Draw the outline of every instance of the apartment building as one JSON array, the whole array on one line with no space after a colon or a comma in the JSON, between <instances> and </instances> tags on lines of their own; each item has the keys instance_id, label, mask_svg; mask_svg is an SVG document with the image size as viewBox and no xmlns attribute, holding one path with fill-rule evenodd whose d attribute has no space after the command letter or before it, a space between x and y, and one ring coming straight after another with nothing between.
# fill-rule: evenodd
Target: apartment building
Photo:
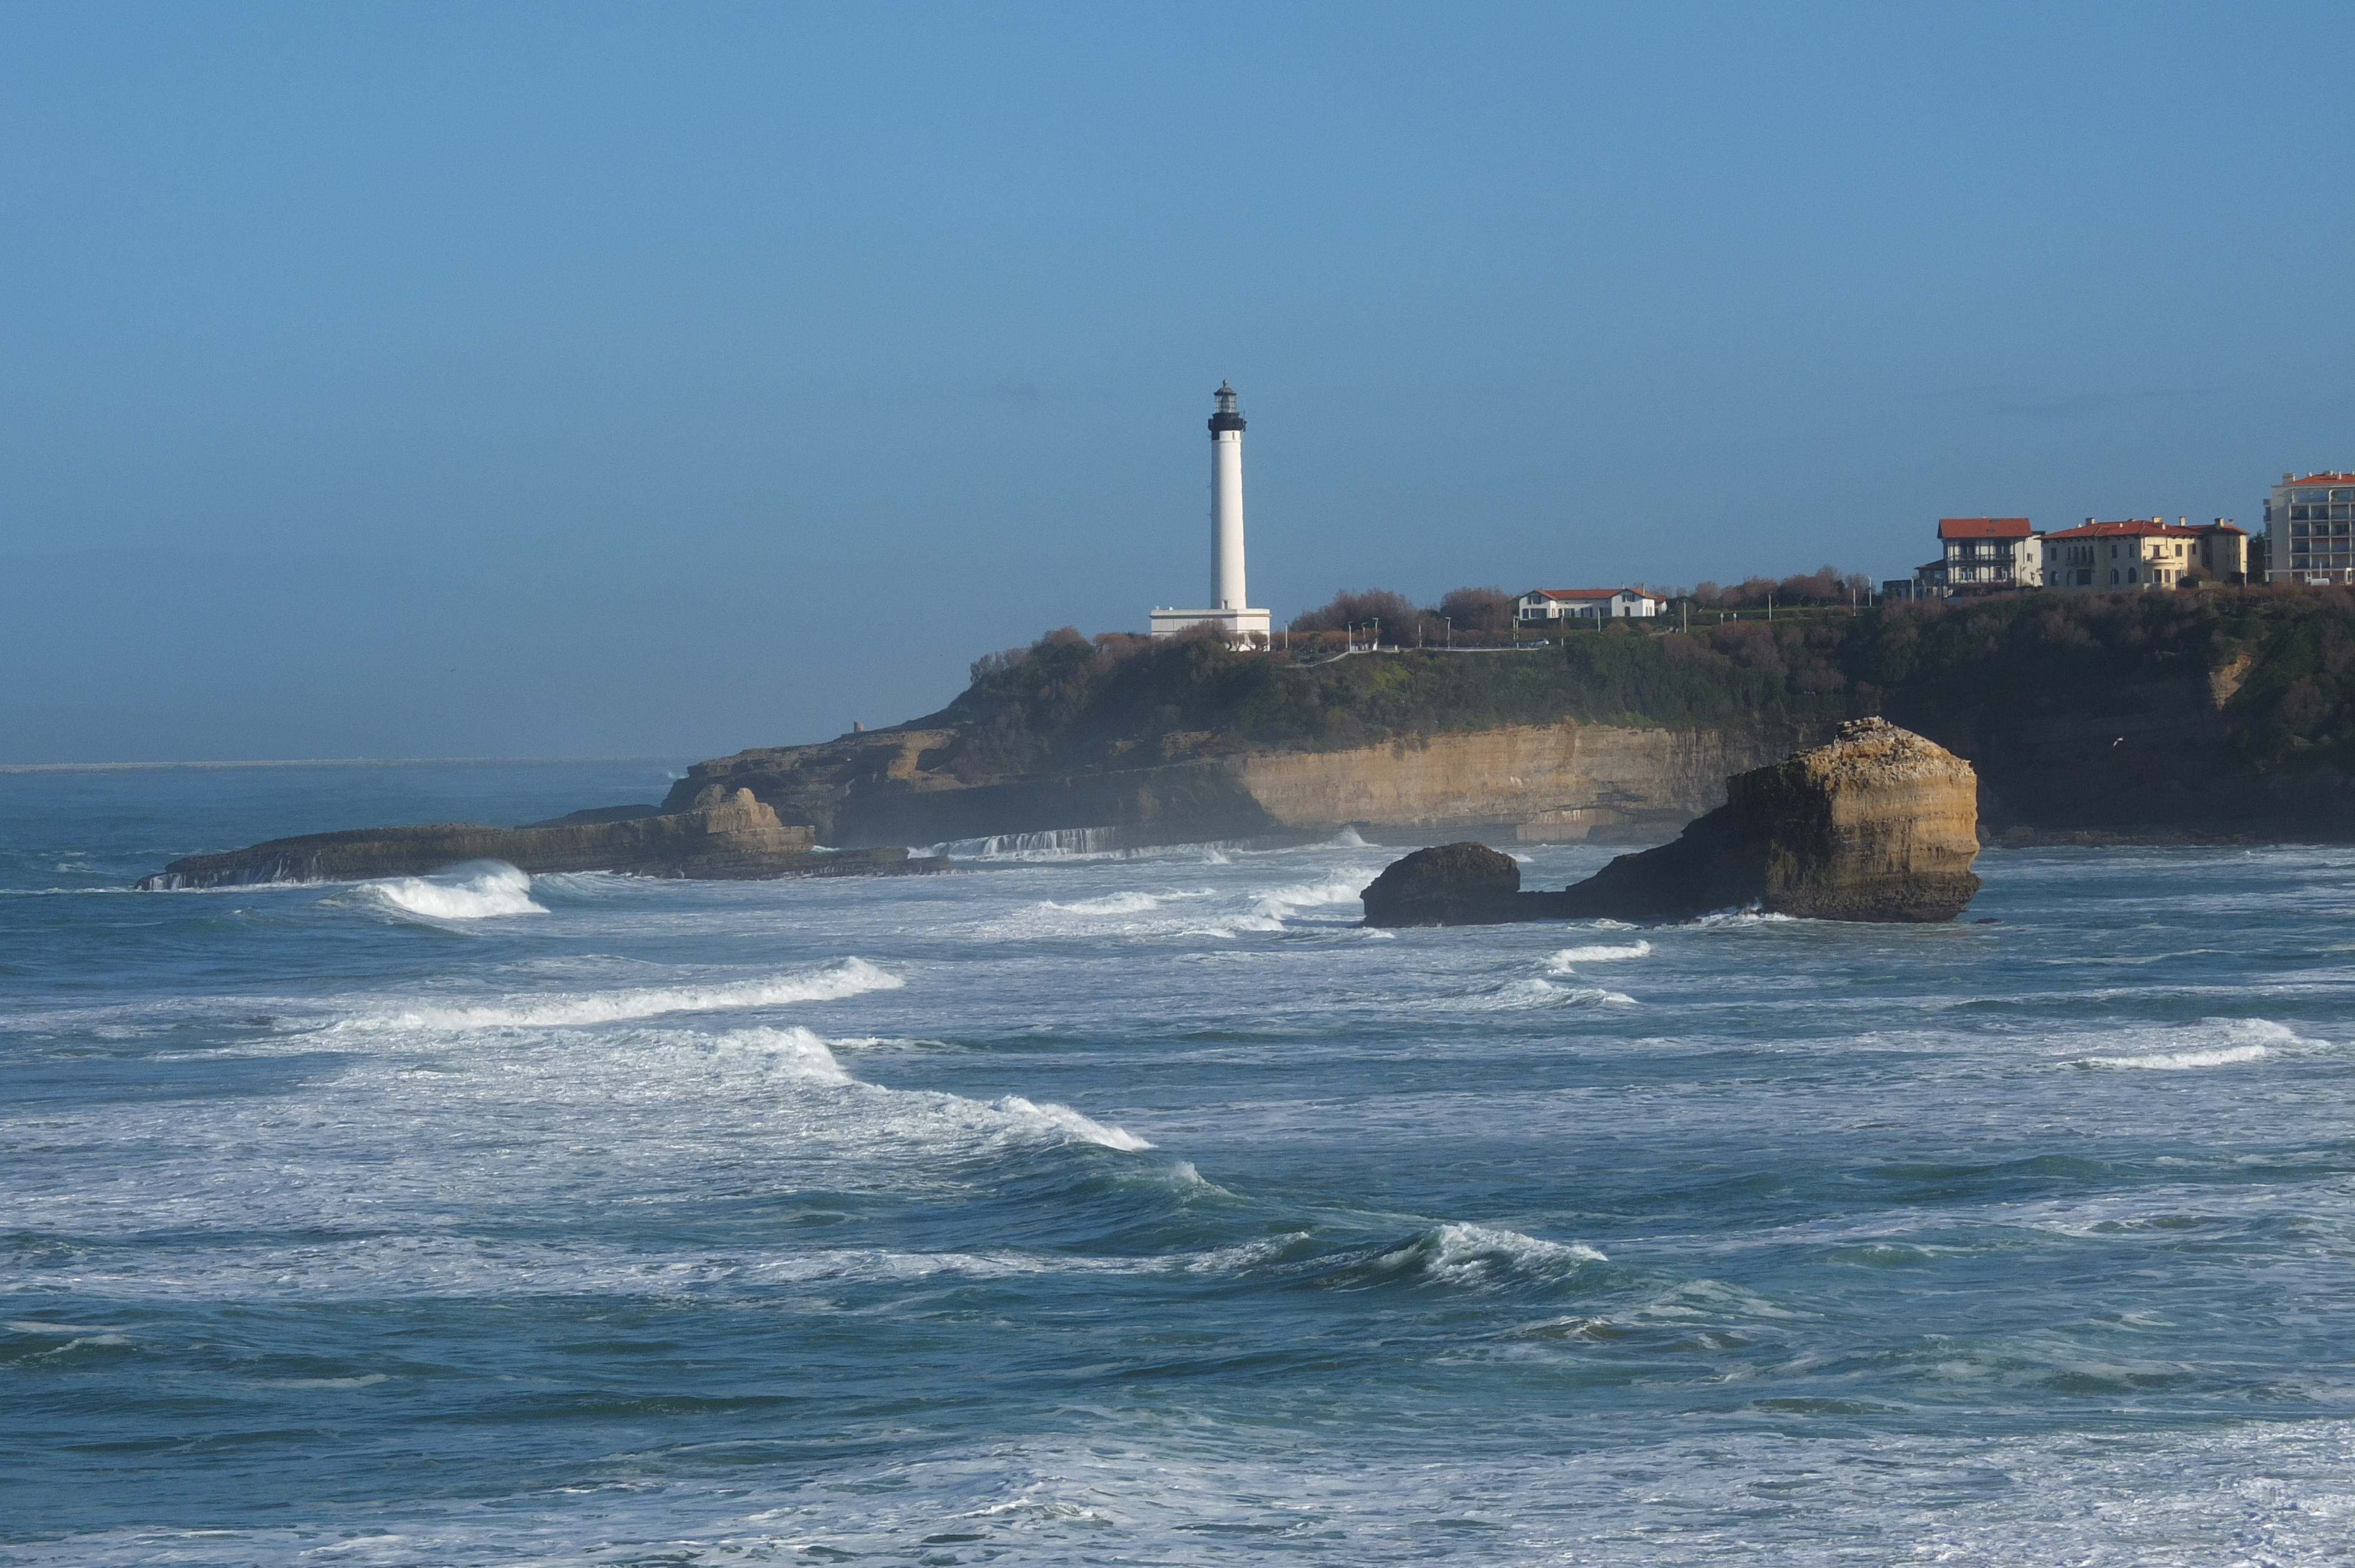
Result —
<instances>
[{"instance_id":1,"label":"apartment building","mask_svg":"<svg viewBox=\"0 0 2355 1568\"><path fill-rule=\"evenodd\" d=\"M2301 478L2286 472L2271 492L2264 514L2269 581L2295 580L2317 584L2355 582L2355 472L2331 471L2310 473Z\"/></svg>"}]
</instances>

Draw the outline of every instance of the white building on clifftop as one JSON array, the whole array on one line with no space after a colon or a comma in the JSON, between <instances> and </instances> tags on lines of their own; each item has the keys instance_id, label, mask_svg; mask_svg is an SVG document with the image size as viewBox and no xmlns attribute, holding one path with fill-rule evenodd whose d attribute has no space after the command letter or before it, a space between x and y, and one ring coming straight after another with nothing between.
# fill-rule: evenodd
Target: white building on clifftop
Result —
<instances>
[{"instance_id":1,"label":"white building on clifftop","mask_svg":"<svg viewBox=\"0 0 2355 1568\"><path fill-rule=\"evenodd\" d=\"M1211 596L1209 609L1155 608L1151 613L1151 635L1167 638L1193 626L1214 626L1231 637L1268 638L1272 622L1268 609L1247 608L1241 443L1245 426L1233 388L1222 381L1209 424L1213 453L1213 494L1211 516Z\"/></svg>"}]
</instances>

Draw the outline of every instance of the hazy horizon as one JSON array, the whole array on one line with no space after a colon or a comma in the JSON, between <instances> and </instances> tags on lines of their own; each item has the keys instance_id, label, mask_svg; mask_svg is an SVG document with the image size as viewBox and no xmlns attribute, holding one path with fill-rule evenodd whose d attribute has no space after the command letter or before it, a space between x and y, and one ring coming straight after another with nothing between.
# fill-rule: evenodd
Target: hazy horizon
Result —
<instances>
[{"instance_id":1,"label":"hazy horizon","mask_svg":"<svg viewBox=\"0 0 2355 1568\"><path fill-rule=\"evenodd\" d=\"M0 645L16 677L0 701L0 763L708 756L886 725L939 709L976 656L1061 626L1125 631L1204 591L1209 394L1231 378L1244 403L1252 597L1284 620L1340 589L1722 581L1832 565L1882 579L1926 560L1938 515L2235 517L2253 530L2281 471L2355 462L2345 202L2355 147L2301 70L2355 42L2345 7L2078 8L1273 6L1247 12L1021 5L978 10L122 5L0 15L0 181L17 224L0 257Z\"/></svg>"}]
</instances>

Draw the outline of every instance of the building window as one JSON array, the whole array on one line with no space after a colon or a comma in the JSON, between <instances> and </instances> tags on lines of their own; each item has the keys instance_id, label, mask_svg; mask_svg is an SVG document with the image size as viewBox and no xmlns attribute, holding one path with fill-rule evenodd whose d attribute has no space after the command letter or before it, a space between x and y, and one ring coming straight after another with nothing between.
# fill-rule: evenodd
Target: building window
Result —
<instances>
[{"instance_id":1,"label":"building window","mask_svg":"<svg viewBox=\"0 0 2355 1568\"><path fill-rule=\"evenodd\" d=\"M2110 586L2117 586L2119 582L2119 573L2117 567L2111 567L2109 574Z\"/></svg>"}]
</instances>

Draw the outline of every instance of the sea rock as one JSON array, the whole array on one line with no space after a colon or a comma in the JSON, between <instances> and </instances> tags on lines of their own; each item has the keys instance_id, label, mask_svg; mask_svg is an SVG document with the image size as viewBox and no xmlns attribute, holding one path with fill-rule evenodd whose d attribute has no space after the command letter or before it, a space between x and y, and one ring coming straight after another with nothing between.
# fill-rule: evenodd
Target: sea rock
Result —
<instances>
[{"instance_id":1,"label":"sea rock","mask_svg":"<svg viewBox=\"0 0 2355 1568\"><path fill-rule=\"evenodd\" d=\"M502 860L529 874L605 870L664 878L740 880L938 871L947 868L944 859L911 857L900 847L820 853L807 826L787 824L747 789L714 789L688 811L618 816L597 810L525 828L500 829L475 824L438 824L354 830L269 841L242 850L179 859L135 885L143 890L181 889L272 882L349 880L421 874L471 860Z\"/></svg>"},{"instance_id":2,"label":"sea rock","mask_svg":"<svg viewBox=\"0 0 2355 1568\"><path fill-rule=\"evenodd\" d=\"M1516 911L1521 872L1516 859L1476 842L1467 841L1416 851L1389 866L1361 892L1368 925L1379 927L1438 926L1499 923L1524 917Z\"/></svg>"},{"instance_id":3,"label":"sea rock","mask_svg":"<svg viewBox=\"0 0 2355 1568\"><path fill-rule=\"evenodd\" d=\"M1492 881L1470 883L1455 896L1425 874L1413 880L1420 910L1471 912L1439 923L1491 923L1505 919L1601 917L1636 921L1676 921L1722 909L1752 906L1800 917L1858 921L1924 922L1952 920L1977 892L1977 777L1969 763L1919 736L1874 717L1844 724L1834 741L1728 779L1728 804L1699 818L1673 842L1614 860L1596 875L1561 892L1497 895ZM1428 923L1379 917L1369 887L1369 924Z\"/></svg>"}]
</instances>

